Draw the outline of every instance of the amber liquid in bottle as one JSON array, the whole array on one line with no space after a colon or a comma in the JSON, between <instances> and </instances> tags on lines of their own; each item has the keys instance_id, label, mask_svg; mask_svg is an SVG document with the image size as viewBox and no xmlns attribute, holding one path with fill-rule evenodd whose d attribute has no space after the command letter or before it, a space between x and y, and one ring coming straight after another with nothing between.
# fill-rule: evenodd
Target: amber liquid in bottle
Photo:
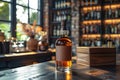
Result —
<instances>
[{"instance_id":1,"label":"amber liquid in bottle","mask_svg":"<svg viewBox=\"0 0 120 80\"><path fill-rule=\"evenodd\" d=\"M56 43L56 70L66 72L71 70L72 62L72 41L68 38L66 34L67 34L67 30L62 30L64 31L60 33L62 33L62 36L61 37L57 39L55 45Z\"/></svg>"}]
</instances>

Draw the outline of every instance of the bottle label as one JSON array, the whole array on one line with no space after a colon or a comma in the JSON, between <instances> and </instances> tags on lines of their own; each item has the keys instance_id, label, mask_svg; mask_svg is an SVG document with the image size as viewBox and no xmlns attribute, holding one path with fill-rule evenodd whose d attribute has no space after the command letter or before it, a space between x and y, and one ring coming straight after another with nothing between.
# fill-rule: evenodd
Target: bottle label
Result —
<instances>
[{"instance_id":1,"label":"bottle label","mask_svg":"<svg viewBox=\"0 0 120 80\"><path fill-rule=\"evenodd\" d=\"M72 51L71 46L56 46L56 60L59 61L67 61L71 60L72 56L72 52L71 49Z\"/></svg>"}]
</instances>

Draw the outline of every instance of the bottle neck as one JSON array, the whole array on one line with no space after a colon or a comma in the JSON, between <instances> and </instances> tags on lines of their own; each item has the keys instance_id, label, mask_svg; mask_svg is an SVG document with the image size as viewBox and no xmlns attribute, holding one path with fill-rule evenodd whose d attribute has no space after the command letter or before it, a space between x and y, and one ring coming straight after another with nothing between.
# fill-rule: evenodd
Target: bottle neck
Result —
<instances>
[{"instance_id":1,"label":"bottle neck","mask_svg":"<svg viewBox=\"0 0 120 80\"><path fill-rule=\"evenodd\" d=\"M68 37L69 31L67 29L67 21L65 20L64 19L61 23L61 36L64 37Z\"/></svg>"},{"instance_id":2,"label":"bottle neck","mask_svg":"<svg viewBox=\"0 0 120 80\"><path fill-rule=\"evenodd\" d=\"M68 37L68 31L66 30L61 30L61 37Z\"/></svg>"}]
</instances>

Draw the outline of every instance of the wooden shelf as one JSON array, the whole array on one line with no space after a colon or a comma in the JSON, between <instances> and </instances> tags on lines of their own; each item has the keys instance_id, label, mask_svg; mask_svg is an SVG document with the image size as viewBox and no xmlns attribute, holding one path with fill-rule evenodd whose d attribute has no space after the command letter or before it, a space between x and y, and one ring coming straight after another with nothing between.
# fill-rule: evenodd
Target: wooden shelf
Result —
<instances>
[{"instance_id":1,"label":"wooden shelf","mask_svg":"<svg viewBox=\"0 0 120 80\"><path fill-rule=\"evenodd\" d=\"M85 6L87 5L81 6L80 7L80 8L84 8L91 7L89 8L101 6L100 4L93 4L95 5L91 5Z\"/></svg>"},{"instance_id":2,"label":"wooden shelf","mask_svg":"<svg viewBox=\"0 0 120 80\"><path fill-rule=\"evenodd\" d=\"M120 18L116 18L112 19L105 19L104 22L107 23L113 23L111 24L116 23L120 22Z\"/></svg>"},{"instance_id":3,"label":"wooden shelf","mask_svg":"<svg viewBox=\"0 0 120 80\"><path fill-rule=\"evenodd\" d=\"M85 20L81 23L86 24L92 24L101 23L101 20Z\"/></svg>"},{"instance_id":4,"label":"wooden shelf","mask_svg":"<svg viewBox=\"0 0 120 80\"><path fill-rule=\"evenodd\" d=\"M60 11L71 10L71 8L62 8L58 9L52 8L53 13L55 11Z\"/></svg>"},{"instance_id":5,"label":"wooden shelf","mask_svg":"<svg viewBox=\"0 0 120 80\"><path fill-rule=\"evenodd\" d=\"M100 39L101 35L99 34L86 34L82 35L82 38L94 38L99 37Z\"/></svg>"}]
</instances>

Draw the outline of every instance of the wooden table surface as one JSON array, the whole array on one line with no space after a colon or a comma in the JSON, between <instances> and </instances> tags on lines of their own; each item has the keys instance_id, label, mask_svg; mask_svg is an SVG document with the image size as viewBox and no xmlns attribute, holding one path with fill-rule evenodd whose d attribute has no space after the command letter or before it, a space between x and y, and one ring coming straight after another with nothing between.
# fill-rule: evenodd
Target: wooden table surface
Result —
<instances>
[{"instance_id":1,"label":"wooden table surface","mask_svg":"<svg viewBox=\"0 0 120 80\"><path fill-rule=\"evenodd\" d=\"M49 62L38 63L40 64L35 64L27 66L17 68L6 70L0 71L0 80L117 80L116 77L116 73L118 73L120 70L118 72L118 70L116 71L116 67L107 67L107 69L94 68L82 66L75 63L74 63L72 67L72 71L68 73L60 72L56 71L55 68L55 61L47 61Z\"/></svg>"}]
</instances>

